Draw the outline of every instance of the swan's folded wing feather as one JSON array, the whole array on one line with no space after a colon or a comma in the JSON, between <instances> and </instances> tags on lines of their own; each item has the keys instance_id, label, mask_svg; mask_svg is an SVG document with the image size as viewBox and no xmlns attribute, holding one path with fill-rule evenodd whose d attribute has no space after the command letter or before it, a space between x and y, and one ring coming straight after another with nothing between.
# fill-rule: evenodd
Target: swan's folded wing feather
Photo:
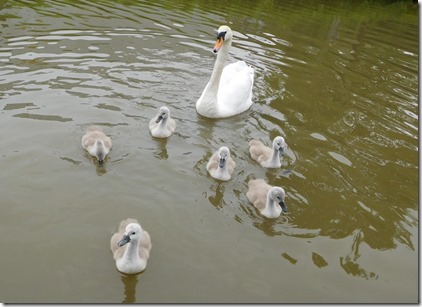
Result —
<instances>
[{"instance_id":1,"label":"swan's folded wing feather","mask_svg":"<svg viewBox=\"0 0 422 307\"><path fill-rule=\"evenodd\" d=\"M256 179L254 180L250 180L248 184L248 188L247 197L249 200L257 209L262 210L265 208L267 194L271 186L266 183L263 179Z\"/></svg>"},{"instance_id":2,"label":"swan's folded wing feather","mask_svg":"<svg viewBox=\"0 0 422 307\"><path fill-rule=\"evenodd\" d=\"M270 159L272 154L272 153L271 149L258 140L251 140L249 144L250 146L249 151L253 159L259 162Z\"/></svg>"},{"instance_id":3,"label":"swan's folded wing feather","mask_svg":"<svg viewBox=\"0 0 422 307\"><path fill-rule=\"evenodd\" d=\"M252 68L246 65L245 61L240 61L228 65L224 67L220 80L218 94L217 98L220 111L225 114L230 114L232 115L240 113L247 110L252 104L252 90L254 79L254 72Z\"/></svg>"},{"instance_id":4,"label":"swan's folded wing feather","mask_svg":"<svg viewBox=\"0 0 422 307\"><path fill-rule=\"evenodd\" d=\"M152 246L150 236L148 232L144 230L139 244L139 256L143 259L148 259L149 257L149 253L151 249Z\"/></svg>"},{"instance_id":5,"label":"swan's folded wing feather","mask_svg":"<svg viewBox=\"0 0 422 307\"><path fill-rule=\"evenodd\" d=\"M168 124L167 125L168 129L172 132L174 132L176 127L176 123L174 119L173 118L169 118L168 120Z\"/></svg>"},{"instance_id":6,"label":"swan's folded wing feather","mask_svg":"<svg viewBox=\"0 0 422 307\"><path fill-rule=\"evenodd\" d=\"M111 238L110 242L110 246L113 256L113 257L116 261L117 259L122 257L126 248L126 245L121 247L119 245L118 247L118 242L123 238L123 234L119 233L115 233Z\"/></svg>"},{"instance_id":7,"label":"swan's folded wing feather","mask_svg":"<svg viewBox=\"0 0 422 307\"><path fill-rule=\"evenodd\" d=\"M218 152L217 150L211 157L207 164L206 168L208 172L212 172L210 171L214 170L218 169L219 165L219 161Z\"/></svg>"},{"instance_id":8,"label":"swan's folded wing feather","mask_svg":"<svg viewBox=\"0 0 422 307\"><path fill-rule=\"evenodd\" d=\"M87 149L95 144L95 137L90 133L86 133L82 138L82 145L84 149Z\"/></svg>"},{"instance_id":9,"label":"swan's folded wing feather","mask_svg":"<svg viewBox=\"0 0 422 307\"><path fill-rule=\"evenodd\" d=\"M157 123L156 122L157 116L155 116L150 120L149 125L149 129L152 130L159 124Z\"/></svg>"},{"instance_id":10,"label":"swan's folded wing feather","mask_svg":"<svg viewBox=\"0 0 422 307\"><path fill-rule=\"evenodd\" d=\"M229 174L232 174L236 165L235 161L230 157L228 160L228 166L227 164Z\"/></svg>"},{"instance_id":11,"label":"swan's folded wing feather","mask_svg":"<svg viewBox=\"0 0 422 307\"><path fill-rule=\"evenodd\" d=\"M112 142L110 137L106 136L105 137L104 139L103 139L105 147L109 149L113 148L112 147Z\"/></svg>"}]
</instances>

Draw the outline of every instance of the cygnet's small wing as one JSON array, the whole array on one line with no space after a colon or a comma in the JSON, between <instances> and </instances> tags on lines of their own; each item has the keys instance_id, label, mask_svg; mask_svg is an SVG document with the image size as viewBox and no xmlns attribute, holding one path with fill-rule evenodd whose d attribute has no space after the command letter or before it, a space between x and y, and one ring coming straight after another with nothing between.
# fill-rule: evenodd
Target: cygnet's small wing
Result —
<instances>
[{"instance_id":1,"label":"cygnet's small wing","mask_svg":"<svg viewBox=\"0 0 422 307\"><path fill-rule=\"evenodd\" d=\"M149 258L149 254L152 247L151 240L150 236L148 232L144 230L142 234L141 239L139 245L139 254L140 258L147 260Z\"/></svg>"},{"instance_id":2,"label":"cygnet's small wing","mask_svg":"<svg viewBox=\"0 0 422 307\"><path fill-rule=\"evenodd\" d=\"M170 117L167 120L167 126L168 130L172 132L172 133L174 132L176 127L176 123L174 119Z\"/></svg>"},{"instance_id":3,"label":"cygnet's small wing","mask_svg":"<svg viewBox=\"0 0 422 307\"><path fill-rule=\"evenodd\" d=\"M219 166L219 159L218 150L214 153L213 154L208 162L206 167L207 171L211 173L213 171L217 170Z\"/></svg>"},{"instance_id":4,"label":"cygnet's small wing","mask_svg":"<svg viewBox=\"0 0 422 307\"><path fill-rule=\"evenodd\" d=\"M249 151L251 156L255 161L260 162L265 161L271 158L272 154L272 149L264 145L261 141L254 139L249 142L249 147L250 145Z\"/></svg>"},{"instance_id":5,"label":"cygnet's small wing","mask_svg":"<svg viewBox=\"0 0 422 307\"><path fill-rule=\"evenodd\" d=\"M227 161L227 165L228 171L230 175L232 174L236 165L235 161L230 157L229 158Z\"/></svg>"},{"instance_id":6,"label":"cygnet's small wing","mask_svg":"<svg viewBox=\"0 0 422 307\"><path fill-rule=\"evenodd\" d=\"M259 210L263 210L265 208L266 204L267 194L271 186L266 183L263 179L253 179L248 182L248 188L247 197L250 202Z\"/></svg>"},{"instance_id":7,"label":"cygnet's small wing","mask_svg":"<svg viewBox=\"0 0 422 307\"><path fill-rule=\"evenodd\" d=\"M122 239L126 230L126 226L131 223L137 223L139 222L135 219L130 218L123 220L120 222L118 231L112 235L110 242L110 247L113 254L115 260L123 256L124 252L127 247L127 245L125 245L121 247L118 246L118 242Z\"/></svg>"}]
</instances>

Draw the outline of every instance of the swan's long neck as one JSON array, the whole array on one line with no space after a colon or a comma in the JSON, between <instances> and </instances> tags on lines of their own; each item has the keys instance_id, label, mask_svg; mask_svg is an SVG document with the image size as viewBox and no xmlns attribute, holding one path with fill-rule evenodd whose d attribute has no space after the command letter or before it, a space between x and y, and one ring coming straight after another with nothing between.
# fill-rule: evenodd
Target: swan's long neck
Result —
<instances>
[{"instance_id":1,"label":"swan's long neck","mask_svg":"<svg viewBox=\"0 0 422 307\"><path fill-rule=\"evenodd\" d=\"M270 165L281 166L280 158L280 154L278 149L274 147L273 148L273 152L271 158L269 162Z\"/></svg>"},{"instance_id":2,"label":"swan's long neck","mask_svg":"<svg viewBox=\"0 0 422 307\"><path fill-rule=\"evenodd\" d=\"M273 218L271 217L276 217L280 214L281 210L281 208L278 208L277 203L270 197L270 193L267 193L266 204L266 205L262 213L268 217Z\"/></svg>"},{"instance_id":3,"label":"swan's long neck","mask_svg":"<svg viewBox=\"0 0 422 307\"><path fill-rule=\"evenodd\" d=\"M133 262L139 259L139 255L138 250L139 241L137 240L131 240L128 244L128 245L125 251L123 258L130 262Z\"/></svg>"},{"instance_id":4,"label":"swan's long neck","mask_svg":"<svg viewBox=\"0 0 422 307\"><path fill-rule=\"evenodd\" d=\"M232 42L231 38L230 40L224 42L221 48L217 54L217 57L209 83L208 91L209 90L213 90L216 94L218 93L218 89L220 82L221 77L224 67L224 65L228 57L230 47L231 47Z\"/></svg>"},{"instance_id":5,"label":"swan's long neck","mask_svg":"<svg viewBox=\"0 0 422 307\"><path fill-rule=\"evenodd\" d=\"M167 119L169 118L166 117L164 118L160 121L159 125L161 128L165 128L167 123Z\"/></svg>"},{"instance_id":6,"label":"swan's long neck","mask_svg":"<svg viewBox=\"0 0 422 307\"><path fill-rule=\"evenodd\" d=\"M233 41L231 39L224 42L220 50L218 51L217 56L211 76L211 77L200 99L200 103L197 105L198 112L201 114L209 114L218 112L218 104L217 97L222 73L224 68L224 64L228 58L229 50Z\"/></svg>"}]
</instances>

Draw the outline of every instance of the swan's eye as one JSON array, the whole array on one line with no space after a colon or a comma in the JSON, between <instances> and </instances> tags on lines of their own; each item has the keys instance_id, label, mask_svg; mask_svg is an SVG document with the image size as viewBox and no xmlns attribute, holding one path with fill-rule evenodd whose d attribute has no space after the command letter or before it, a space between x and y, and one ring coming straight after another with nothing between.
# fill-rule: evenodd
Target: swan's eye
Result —
<instances>
[{"instance_id":1,"label":"swan's eye","mask_svg":"<svg viewBox=\"0 0 422 307\"><path fill-rule=\"evenodd\" d=\"M224 39L225 38L225 34L228 32L226 31L222 32L221 32L217 34L217 39L223 38Z\"/></svg>"},{"instance_id":2,"label":"swan's eye","mask_svg":"<svg viewBox=\"0 0 422 307\"><path fill-rule=\"evenodd\" d=\"M135 235L135 232L132 232L132 235Z\"/></svg>"}]
</instances>

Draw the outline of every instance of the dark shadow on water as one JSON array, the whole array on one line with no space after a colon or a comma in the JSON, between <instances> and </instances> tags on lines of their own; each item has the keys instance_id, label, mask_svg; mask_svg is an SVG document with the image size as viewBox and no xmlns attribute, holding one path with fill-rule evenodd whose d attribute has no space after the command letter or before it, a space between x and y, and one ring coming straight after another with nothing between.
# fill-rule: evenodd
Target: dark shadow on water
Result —
<instances>
[{"instance_id":1,"label":"dark shadow on water","mask_svg":"<svg viewBox=\"0 0 422 307\"><path fill-rule=\"evenodd\" d=\"M378 279L378 275L376 273L367 271L360 266L357 261L360 258L359 249L360 244L364 241L364 236L362 230L356 230L353 240L352 248L349 254L344 257L340 257L340 265L344 270L348 274L352 275L356 277L362 277L366 279Z\"/></svg>"},{"instance_id":2,"label":"dark shadow on water","mask_svg":"<svg viewBox=\"0 0 422 307\"><path fill-rule=\"evenodd\" d=\"M132 303L136 303L136 286L138 282L138 276L137 274L133 275L122 274L121 276L121 280L124 286L124 298L122 302L127 304Z\"/></svg>"}]
</instances>

